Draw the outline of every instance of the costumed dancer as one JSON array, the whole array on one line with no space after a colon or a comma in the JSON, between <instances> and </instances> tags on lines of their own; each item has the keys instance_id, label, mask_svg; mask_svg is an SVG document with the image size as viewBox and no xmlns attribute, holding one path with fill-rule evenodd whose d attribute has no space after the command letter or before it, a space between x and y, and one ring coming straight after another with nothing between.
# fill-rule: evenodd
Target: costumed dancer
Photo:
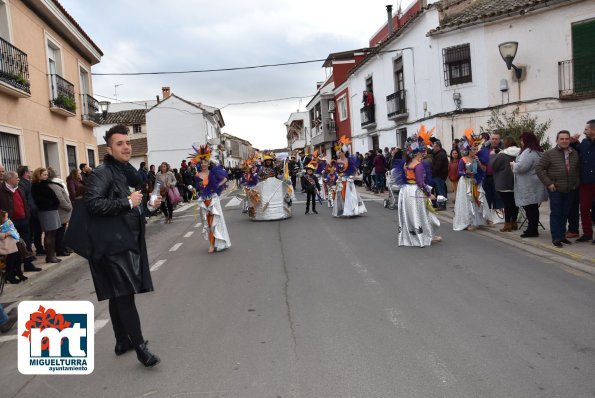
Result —
<instances>
[{"instance_id":1,"label":"costumed dancer","mask_svg":"<svg viewBox=\"0 0 595 398\"><path fill-rule=\"evenodd\" d=\"M193 147L197 154L191 155L192 163L198 163L200 168L196 174L195 179L198 197L197 202L200 212L203 227L202 230L203 237L209 242L209 253L217 251L221 251L230 247L231 245L219 197L224 188L227 181L227 173L224 168L210 161L211 149L206 143L198 148Z\"/></svg>"},{"instance_id":2,"label":"costumed dancer","mask_svg":"<svg viewBox=\"0 0 595 398\"><path fill-rule=\"evenodd\" d=\"M339 176L337 183L337 191L335 203L332 213L334 217L348 217L361 215L367 212L365 205L357 193L353 179L358 169L358 159L354 156L347 156L349 146L352 142L349 138L342 136L334 147L338 157L336 162L337 166L337 172Z\"/></svg>"},{"instance_id":3,"label":"costumed dancer","mask_svg":"<svg viewBox=\"0 0 595 398\"><path fill-rule=\"evenodd\" d=\"M398 231L398 246L407 246L424 247L442 241L441 237L435 234L440 224L431 203L435 199L431 192L431 164L423 161L427 145L431 144L430 137L432 132L427 133L423 124L418 134L408 138L406 144L406 158L398 162L393 170L396 184L401 186L398 199L399 226Z\"/></svg>"},{"instance_id":4,"label":"costumed dancer","mask_svg":"<svg viewBox=\"0 0 595 398\"><path fill-rule=\"evenodd\" d=\"M336 172L336 161L332 160L330 164L327 167L327 172L325 177L325 181L324 185L328 192L327 193L328 200L327 201L328 207L333 208L336 198L338 175Z\"/></svg>"},{"instance_id":5,"label":"costumed dancer","mask_svg":"<svg viewBox=\"0 0 595 398\"><path fill-rule=\"evenodd\" d=\"M459 172L460 178L457 189L453 223L453 231L467 230L472 231L478 226L482 225L486 225L490 215L490 211L482 184L489 158L480 159L478 153L483 141L482 136L474 134L472 128L465 130L465 135L460 141L459 146L459 150L462 156L459 162ZM481 152L485 154L488 152Z\"/></svg>"},{"instance_id":6,"label":"costumed dancer","mask_svg":"<svg viewBox=\"0 0 595 398\"><path fill-rule=\"evenodd\" d=\"M240 180L240 185L243 189L244 193L247 196L243 199L242 208L242 213L246 213L249 212L249 197L253 188L258 184L258 167L255 161L253 164L250 160L245 160L242 164L243 175Z\"/></svg>"},{"instance_id":7,"label":"costumed dancer","mask_svg":"<svg viewBox=\"0 0 595 398\"><path fill-rule=\"evenodd\" d=\"M326 160L323 156L322 158L318 157L316 164L316 168L314 174L317 178L320 187L324 187L324 176L326 172L326 168L327 164ZM327 200L327 194L325 189L319 189L318 197L322 200Z\"/></svg>"},{"instance_id":8,"label":"costumed dancer","mask_svg":"<svg viewBox=\"0 0 595 398\"><path fill-rule=\"evenodd\" d=\"M301 182L306 192L307 197L306 208L305 214L309 214L310 202L312 202L312 209L313 213L318 214L316 210L316 201L317 191L320 191L320 186L317 177L313 174L315 167L311 164L306 165L306 174L302 178Z\"/></svg>"}]
</instances>

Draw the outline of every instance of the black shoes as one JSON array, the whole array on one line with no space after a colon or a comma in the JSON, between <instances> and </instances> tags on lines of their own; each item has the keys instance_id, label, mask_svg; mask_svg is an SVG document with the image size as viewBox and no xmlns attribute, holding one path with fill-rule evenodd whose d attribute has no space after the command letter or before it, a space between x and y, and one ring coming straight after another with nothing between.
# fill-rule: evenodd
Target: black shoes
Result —
<instances>
[{"instance_id":1,"label":"black shoes","mask_svg":"<svg viewBox=\"0 0 595 398\"><path fill-rule=\"evenodd\" d=\"M537 232L531 232L527 231L523 233L519 236L522 238L538 237L539 235L539 233Z\"/></svg>"},{"instance_id":2,"label":"black shoes","mask_svg":"<svg viewBox=\"0 0 595 398\"><path fill-rule=\"evenodd\" d=\"M565 244L570 245L573 243L571 242L567 239L565 238L566 239L562 239L561 242Z\"/></svg>"},{"instance_id":3,"label":"black shoes","mask_svg":"<svg viewBox=\"0 0 595 398\"><path fill-rule=\"evenodd\" d=\"M62 261L63 260L56 258L58 257L52 256L54 257L46 257L45 261L47 262L45 263L58 263Z\"/></svg>"},{"instance_id":4,"label":"black shoes","mask_svg":"<svg viewBox=\"0 0 595 398\"><path fill-rule=\"evenodd\" d=\"M122 355L130 350L134 348L134 347L130 340L128 338L127 340L119 342L116 343L114 350L115 354L118 356ZM148 345L148 341L145 341L144 345Z\"/></svg>"},{"instance_id":5,"label":"black shoes","mask_svg":"<svg viewBox=\"0 0 595 398\"><path fill-rule=\"evenodd\" d=\"M555 241L553 241L552 244L557 247L559 248L563 247L563 245L561 241L557 240Z\"/></svg>"},{"instance_id":6,"label":"black shoes","mask_svg":"<svg viewBox=\"0 0 595 398\"><path fill-rule=\"evenodd\" d=\"M309 210L306 210L305 213L306 215L309 214Z\"/></svg>"},{"instance_id":7,"label":"black shoes","mask_svg":"<svg viewBox=\"0 0 595 398\"><path fill-rule=\"evenodd\" d=\"M42 271L42 269L34 266L33 264L25 264L24 269L25 272L37 272Z\"/></svg>"},{"instance_id":8,"label":"black shoes","mask_svg":"<svg viewBox=\"0 0 595 398\"><path fill-rule=\"evenodd\" d=\"M587 242L592 240L592 237L586 236L587 235L582 235L580 238L576 239L575 243L576 242Z\"/></svg>"},{"instance_id":9,"label":"black shoes","mask_svg":"<svg viewBox=\"0 0 595 398\"><path fill-rule=\"evenodd\" d=\"M317 210L313 210L313 213L318 214Z\"/></svg>"},{"instance_id":10,"label":"black shoes","mask_svg":"<svg viewBox=\"0 0 595 398\"><path fill-rule=\"evenodd\" d=\"M159 357L149 351L146 342L135 347L137 358L145 367L152 367L159 363L160 361Z\"/></svg>"}]
</instances>

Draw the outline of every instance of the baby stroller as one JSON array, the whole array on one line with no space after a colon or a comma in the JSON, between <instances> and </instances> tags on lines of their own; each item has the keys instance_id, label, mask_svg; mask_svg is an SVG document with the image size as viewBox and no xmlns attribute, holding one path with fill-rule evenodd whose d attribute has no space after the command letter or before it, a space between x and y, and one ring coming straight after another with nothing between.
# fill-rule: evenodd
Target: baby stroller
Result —
<instances>
[{"instance_id":1,"label":"baby stroller","mask_svg":"<svg viewBox=\"0 0 595 398\"><path fill-rule=\"evenodd\" d=\"M398 208L398 198L400 186L396 185L395 178L391 170L386 172L386 178L388 190L388 198L383 200L383 206L392 210Z\"/></svg>"}]
</instances>

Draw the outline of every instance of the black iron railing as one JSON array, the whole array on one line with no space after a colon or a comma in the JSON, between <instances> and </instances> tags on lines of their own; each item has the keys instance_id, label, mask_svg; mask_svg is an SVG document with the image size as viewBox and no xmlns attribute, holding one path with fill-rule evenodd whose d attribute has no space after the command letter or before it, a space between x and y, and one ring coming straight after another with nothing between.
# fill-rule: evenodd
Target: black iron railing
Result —
<instances>
[{"instance_id":1,"label":"black iron railing","mask_svg":"<svg viewBox=\"0 0 595 398\"><path fill-rule=\"evenodd\" d=\"M364 127L375 123L375 105L372 105L361 108L360 112L361 118L361 127Z\"/></svg>"},{"instance_id":2,"label":"black iron railing","mask_svg":"<svg viewBox=\"0 0 595 398\"><path fill-rule=\"evenodd\" d=\"M101 116L99 112L99 102L91 96L87 94L81 94L82 114L82 119L86 121L91 121L100 124Z\"/></svg>"},{"instance_id":3,"label":"black iron railing","mask_svg":"<svg viewBox=\"0 0 595 398\"><path fill-rule=\"evenodd\" d=\"M329 121L328 119L327 125L329 133L336 133L337 131L336 123L335 120L330 119Z\"/></svg>"},{"instance_id":4,"label":"black iron railing","mask_svg":"<svg viewBox=\"0 0 595 398\"><path fill-rule=\"evenodd\" d=\"M389 118L394 117L398 115L407 114L406 103L406 90L400 90L386 97L387 105L387 117Z\"/></svg>"},{"instance_id":5,"label":"black iron railing","mask_svg":"<svg viewBox=\"0 0 595 398\"><path fill-rule=\"evenodd\" d=\"M0 37L0 80L18 89L26 92L30 94L30 87L28 67L27 54L23 52Z\"/></svg>"},{"instance_id":6,"label":"black iron railing","mask_svg":"<svg viewBox=\"0 0 595 398\"><path fill-rule=\"evenodd\" d=\"M66 110L72 113L76 113L76 104L74 92L74 85L56 74L51 74L49 75L51 86L51 94L50 107L58 107Z\"/></svg>"},{"instance_id":7,"label":"black iron railing","mask_svg":"<svg viewBox=\"0 0 595 398\"><path fill-rule=\"evenodd\" d=\"M595 57L591 56L562 61L558 62L559 82L559 94L560 98L571 97L595 96Z\"/></svg>"}]
</instances>

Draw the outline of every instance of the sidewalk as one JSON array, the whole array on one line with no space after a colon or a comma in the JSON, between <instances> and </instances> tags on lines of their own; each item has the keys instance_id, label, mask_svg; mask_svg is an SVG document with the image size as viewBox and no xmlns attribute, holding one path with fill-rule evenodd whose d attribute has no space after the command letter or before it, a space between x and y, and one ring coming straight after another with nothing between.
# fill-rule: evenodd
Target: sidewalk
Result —
<instances>
[{"instance_id":1,"label":"sidewalk","mask_svg":"<svg viewBox=\"0 0 595 398\"><path fill-rule=\"evenodd\" d=\"M517 231L505 232L498 231L502 228L503 223L494 225L493 227L481 227L472 232L466 231L462 231L457 233L476 233L502 241L508 244L512 244L516 247L540 256L546 256L555 261L563 263L574 268L591 274L595 274L595 246L589 242L581 243L575 243L576 238L569 239L573 245L564 245L563 248L558 248L552 245L549 227L549 202L544 202L540 208L540 221L544 228L539 227L539 237L533 238L521 238L520 236L526 227L526 224ZM443 221L451 224L454 217L454 207L453 198L449 197L446 210L437 212L439 218ZM358 187L357 189L361 196L366 199L373 197L382 200L388 197L388 193L376 194L366 190L365 187ZM453 228L450 224L441 228ZM387 209L385 211L397 211Z\"/></svg>"}]
</instances>

